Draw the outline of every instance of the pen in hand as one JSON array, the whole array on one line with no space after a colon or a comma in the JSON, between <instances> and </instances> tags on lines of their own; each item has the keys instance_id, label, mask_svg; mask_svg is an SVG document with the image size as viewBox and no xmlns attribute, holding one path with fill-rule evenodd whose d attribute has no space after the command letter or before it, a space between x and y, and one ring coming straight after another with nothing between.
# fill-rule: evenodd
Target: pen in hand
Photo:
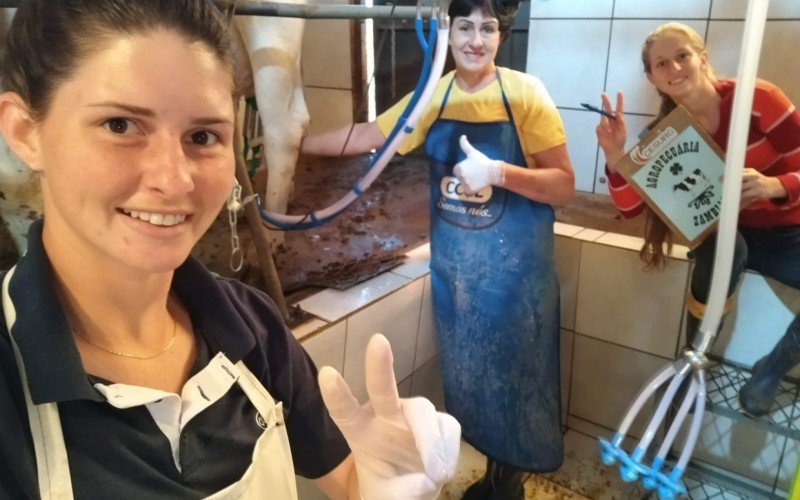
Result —
<instances>
[{"instance_id":1,"label":"pen in hand","mask_svg":"<svg viewBox=\"0 0 800 500\"><path fill-rule=\"evenodd\" d=\"M591 111L596 112L610 119L615 120L616 120L616 116L610 113L609 113L602 109L587 103L581 103L581 106L586 109Z\"/></svg>"}]
</instances>

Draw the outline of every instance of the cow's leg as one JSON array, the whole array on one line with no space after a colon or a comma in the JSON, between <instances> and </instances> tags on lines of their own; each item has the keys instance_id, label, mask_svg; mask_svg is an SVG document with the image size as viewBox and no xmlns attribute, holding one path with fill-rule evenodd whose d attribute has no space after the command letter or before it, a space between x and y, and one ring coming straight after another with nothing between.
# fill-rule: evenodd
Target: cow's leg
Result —
<instances>
[{"instance_id":1,"label":"cow's leg","mask_svg":"<svg viewBox=\"0 0 800 500\"><path fill-rule=\"evenodd\" d=\"M309 120L309 114L303 97L300 70L300 58L304 21L300 19L257 17L237 17L236 21L251 64L255 94L262 122L266 164L268 169L267 186L264 203L268 211L286 213L289 197L291 193L295 167L304 130ZM282 242L282 233L273 233L273 245Z\"/></svg>"}]
</instances>

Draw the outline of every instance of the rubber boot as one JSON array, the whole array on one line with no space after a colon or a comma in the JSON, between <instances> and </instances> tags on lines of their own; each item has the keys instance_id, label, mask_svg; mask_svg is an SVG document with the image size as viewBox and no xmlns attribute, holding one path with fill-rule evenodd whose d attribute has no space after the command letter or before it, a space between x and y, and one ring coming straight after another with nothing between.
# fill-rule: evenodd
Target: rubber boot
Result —
<instances>
[{"instance_id":1,"label":"rubber boot","mask_svg":"<svg viewBox=\"0 0 800 500\"><path fill-rule=\"evenodd\" d=\"M739 399L740 405L744 412L753 417L759 417L769 413L773 405L779 389L780 382L787 372L800 362L800 342L798 338L798 330L800 330L800 315L793 320L786 333L779 341L769 354L762 358L754 365L751 378L740 388Z\"/></svg>"},{"instance_id":2,"label":"rubber boot","mask_svg":"<svg viewBox=\"0 0 800 500\"><path fill-rule=\"evenodd\" d=\"M477 481L469 486L465 491L462 497L462 500L484 500L490 497L493 489L492 487L491 474L491 461L488 462L485 474Z\"/></svg>"},{"instance_id":3,"label":"rubber boot","mask_svg":"<svg viewBox=\"0 0 800 500\"><path fill-rule=\"evenodd\" d=\"M524 484L525 472L510 466L488 459L486 474L479 480L468 487L461 500L524 500L525 496L524 489Z\"/></svg>"}]
</instances>

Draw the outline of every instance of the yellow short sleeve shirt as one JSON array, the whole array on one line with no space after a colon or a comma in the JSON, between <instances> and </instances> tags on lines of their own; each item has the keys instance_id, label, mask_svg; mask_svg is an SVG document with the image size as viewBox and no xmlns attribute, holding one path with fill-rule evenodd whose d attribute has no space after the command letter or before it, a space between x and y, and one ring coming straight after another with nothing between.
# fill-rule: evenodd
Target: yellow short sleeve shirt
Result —
<instances>
[{"instance_id":1,"label":"yellow short sleeve shirt","mask_svg":"<svg viewBox=\"0 0 800 500\"><path fill-rule=\"evenodd\" d=\"M531 168L535 167L531 155L565 143L563 124L554 103L540 80L536 77L505 68L499 68L502 84L513 116L523 152ZM504 121L508 119L502 99L499 81L495 80L488 86L474 93L462 92L454 82L441 118L477 123ZM412 131L398 149L399 153L406 154L422 144L429 129L437 117L447 88L454 77L454 71L440 78L431 100ZM377 124L384 136L388 136L410 99L410 93L377 118Z\"/></svg>"}]
</instances>

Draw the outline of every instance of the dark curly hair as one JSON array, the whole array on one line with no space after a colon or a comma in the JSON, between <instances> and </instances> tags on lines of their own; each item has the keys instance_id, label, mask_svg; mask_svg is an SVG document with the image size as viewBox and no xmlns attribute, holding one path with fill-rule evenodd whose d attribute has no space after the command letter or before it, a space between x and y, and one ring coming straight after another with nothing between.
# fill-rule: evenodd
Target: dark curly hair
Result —
<instances>
[{"instance_id":1,"label":"dark curly hair","mask_svg":"<svg viewBox=\"0 0 800 500\"><path fill-rule=\"evenodd\" d=\"M457 16L462 17L468 17L476 8L489 17L497 18L499 22L499 31L503 39L509 34L519 7L519 0L453 0L450 4L448 10L448 14L451 20Z\"/></svg>"}]
</instances>

